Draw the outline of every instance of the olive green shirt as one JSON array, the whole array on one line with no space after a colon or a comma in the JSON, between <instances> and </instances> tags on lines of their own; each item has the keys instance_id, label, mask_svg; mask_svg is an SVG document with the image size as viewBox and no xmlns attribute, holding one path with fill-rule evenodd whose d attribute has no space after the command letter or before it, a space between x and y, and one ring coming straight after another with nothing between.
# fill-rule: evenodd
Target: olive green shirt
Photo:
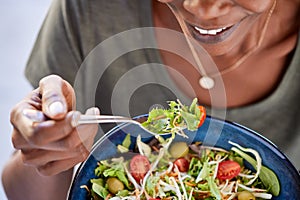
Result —
<instances>
[{"instance_id":1,"label":"olive green shirt","mask_svg":"<svg viewBox=\"0 0 300 200\"><path fill-rule=\"evenodd\" d=\"M82 111L92 106L98 106L102 113L121 115L134 116L146 113L152 108L156 106L166 107L166 101L180 99L183 103L189 104L192 99L184 95L170 77L162 61L156 45L152 21L151 0L79 0L75 1L67 0L55 0L51 6L36 41L26 69L26 76L33 86L37 88L40 78L50 74L58 74L73 84L76 91L78 110ZM208 109L209 113L217 117L236 122L260 133L277 145L293 162L298 169L300 169L300 111L299 107L300 89L300 45L298 45L291 62L279 85L269 96L254 104L238 108L223 110ZM163 30L167 39L172 36L177 37L176 33L169 30ZM165 47L159 47L172 52L179 53L175 49ZM108 130L104 126L103 131Z\"/></svg>"}]
</instances>

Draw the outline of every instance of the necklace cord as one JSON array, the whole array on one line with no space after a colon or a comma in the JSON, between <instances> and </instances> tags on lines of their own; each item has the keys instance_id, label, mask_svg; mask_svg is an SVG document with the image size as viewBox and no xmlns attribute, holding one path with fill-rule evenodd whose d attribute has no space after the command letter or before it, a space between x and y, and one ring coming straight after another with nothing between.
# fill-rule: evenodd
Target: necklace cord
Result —
<instances>
[{"instance_id":1,"label":"necklace cord","mask_svg":"<svg viewBox=\"0 0 300 200\"><path fill-rule=\"evenodd\" d=\"M192 54L195 61L200 71L201 76L205 76L207 75L204 68L196 51L194 46L193 46L191 41L190 38L192 38L185 23L179 13L176 7L172 6L170 3L166 3L173 13L177 19L178 22L182 30L187 42Z\"/></svg>"}]
</instances>

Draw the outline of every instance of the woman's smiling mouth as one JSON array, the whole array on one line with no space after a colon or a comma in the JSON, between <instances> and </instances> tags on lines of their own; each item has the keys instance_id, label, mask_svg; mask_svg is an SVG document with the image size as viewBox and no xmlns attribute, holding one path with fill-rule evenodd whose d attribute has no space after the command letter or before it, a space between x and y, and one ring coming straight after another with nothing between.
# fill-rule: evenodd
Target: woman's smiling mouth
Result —
<instances>
[{"instance_id":1,"label":"woman's smiling mouth","mask_svg":"<svg viewBox=\"0 0 300 200\"><path fill-rule=\"evenodd\" d=\"M240 23L237 23L232 26L222 27L215 29L207 29L201 28L197 26L192 25L187 23L187 27L188 26L192 36L194 36L195 39L203 43L207 43L211 44L221 42L223 41L230 36L233 31L237 28Z\"/></svg>"},{"instance_id":2,"label":"woman's smiling mouth","mask_svg":"<svg viewBox=\"0 0 300 200\"><path fill-rule=\"evenodd\" d=\"M208 35L216 35L226 29L227 29L226 27L217 29L213 29L209 30L202 29L198 27L195 26L194 28L198 31L201 33L199 34Z\"/></svg>"}]
</instances>

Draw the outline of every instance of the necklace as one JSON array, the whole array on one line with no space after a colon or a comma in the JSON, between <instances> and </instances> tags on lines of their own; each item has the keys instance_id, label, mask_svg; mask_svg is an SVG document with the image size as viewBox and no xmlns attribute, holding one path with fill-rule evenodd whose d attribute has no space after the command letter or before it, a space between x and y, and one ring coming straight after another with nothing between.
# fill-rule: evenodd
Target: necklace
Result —
<instances>
[{"instance_id":1,"label":"necklace","mask_svg":"<svg viewBox=\"0 0 300 200\"><path fill-rule=\"evenodd\" d=\"M203 89L207 89L207 90L211 89L215 86L215 82L214 78L218 76L221 76L234 70L241 66L242 63L260 47L265 35L267 27L269 23L271 17L276 6L276 1L278 0L274 0L274 2L269 12L265 22L260 36L258 41L256 45L252 48L238 60L232 65L222 70L212 74L207 74L193 45L192 44L191 39L192 37L188 29L186 24L177 9L169 3L166 3L171 10L175 16L182 30L192 54L195 61L199 70L201 77L199 80L199 84Z\"/></svg>"}]
</instances>

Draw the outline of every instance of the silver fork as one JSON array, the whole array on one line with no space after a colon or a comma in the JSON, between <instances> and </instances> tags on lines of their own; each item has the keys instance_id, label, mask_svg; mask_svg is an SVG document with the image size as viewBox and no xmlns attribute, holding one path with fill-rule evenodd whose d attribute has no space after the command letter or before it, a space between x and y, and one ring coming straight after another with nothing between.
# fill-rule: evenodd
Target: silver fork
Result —
<instances>
[{"instance_id":1,"label":"silver fork","mask_svg":"<svg viewBox=\"0 0 300 200\"><path fill-rule=\"evenodd\" d=\"M77 125L82 124L100 123L109 123L120 122L124 122L131 123L140 124L140 123L128 117L121 116L105 115L80 115L80 117L79 118L75 120L75 122Z\"/></svg>"},{"instance_id":2,"label":"silver fork","mask_svg":"<svg viewBox=\"0 0 300 200\"><path fill-rule=\"evenodd\" d=\"M73 119L72 123L74 127L75 127L81 124L86 124L105 123L130 123L138 125L139 127L148 132L154 135L158 134L153 132L152 132L147 129L138 121L128 117L122 116L104 115L88 115L82 114L79 118Z\"/></svg>"}]
</instances>

